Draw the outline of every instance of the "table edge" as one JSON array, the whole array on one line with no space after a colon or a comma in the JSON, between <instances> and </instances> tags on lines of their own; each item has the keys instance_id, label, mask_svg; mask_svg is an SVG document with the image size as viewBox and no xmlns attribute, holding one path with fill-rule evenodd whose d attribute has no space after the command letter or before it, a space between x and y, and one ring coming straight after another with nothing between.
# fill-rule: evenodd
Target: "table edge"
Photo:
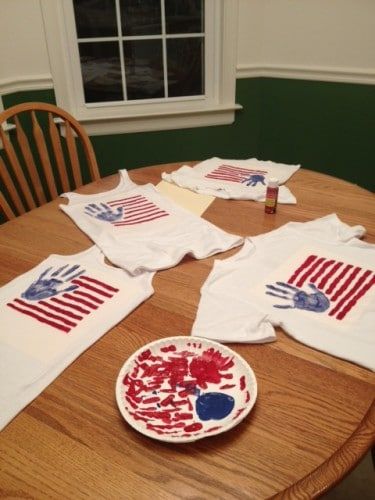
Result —
<instances>
[{"instance_id":1,"label":"table edge","mask_svg":"<svg viewBox=\"0 0 375 500\"><path fill-rule=\"evenodd\" d=\"M359 425L345 442L326 460L321 465L289 487L268 499L271 500L305 498L310 499L318 498L341 482L358 464L371 447L375 445L375 398Z\"/></svg>"}]
</instances>

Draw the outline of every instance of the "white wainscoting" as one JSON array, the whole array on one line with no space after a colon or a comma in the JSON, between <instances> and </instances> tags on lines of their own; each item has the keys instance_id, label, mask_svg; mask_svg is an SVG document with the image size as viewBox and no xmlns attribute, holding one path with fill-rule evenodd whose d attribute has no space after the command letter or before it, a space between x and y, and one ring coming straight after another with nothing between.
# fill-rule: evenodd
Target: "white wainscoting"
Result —
<instances>
[{"instance_id":1,"label":"white wainscoting","mask_svg":"<svg viewBox=\"0 0 375 500\"><path fill-rule=\"evenodd\" d=\"M274 78L283 78L325 81L330 82L362 84L375 84L375 70L371 71L352 68L303 67L276 65L264 65L264 66L245 64L239 64L236 68L236 78L240 79L247 78L265 77ZM52 77L49 73L40 75L24 76L18 78L0 79L0 96L17 92L52 89L54 88Z\"/></svg>"},{"instance_id":2,"label":"white wainscoting","mask_svg":"<svg viewBox=\"0 0 375 500\"><path fill-rule=\"evenodd\" d=\"M12 93L19 92L36 90L53 89L53 82L51 74L45 74L41 75L24 76L15 78L0 79L0 95L10 94Z\"/></svg>"},{"instance_id":3,"label":"white wainscoting","mask_svg":"<svg viewBox=\"0 0 375 500\"><path fill-rule=\"evenodd\" d=\"M312 67L305 67L281 65L264 65L264 66L245 64L238 64L236 70L236 78L250 78L261 77L309 80L316 80L320 81L344 83L365 84L375 84L375 71L362 70L357 68L344 68Z\"/></svg>"}]
</instances>

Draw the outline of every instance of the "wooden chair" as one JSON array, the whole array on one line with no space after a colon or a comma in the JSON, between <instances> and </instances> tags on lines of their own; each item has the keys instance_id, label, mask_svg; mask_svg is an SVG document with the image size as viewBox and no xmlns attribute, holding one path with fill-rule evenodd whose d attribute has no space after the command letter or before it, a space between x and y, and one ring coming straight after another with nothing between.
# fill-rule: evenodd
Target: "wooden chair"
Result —
<instances>
[{"instance_id":1,"label":"wooden chair","mask_svg":"<svg viewBox=\"0 0 375 500\"><path fill-rule=\"evenodd\" d=\"M8 203L4 196L2 192L0 192L0 211L2 215L4 215L7 220L10 220L16 217L15 213L14 212Z\"/></svg>"},{"instance_id":2,"label":"wooden chair","mask_svg":"<svg viewBox=\"0 0 375 500\"><path fill-rule=\"evenodd\" d=\"M56 197L63 192L78 188L85 183L99 179L100 175L94 151L91 142L84 129L75 118L62 109L52 104L33 102L13 106L0 113L0 138L3 148L0 152L0 189L7 192L9 201L13 206L18 215L39 206Z\"/></svg>"}]
</instances>

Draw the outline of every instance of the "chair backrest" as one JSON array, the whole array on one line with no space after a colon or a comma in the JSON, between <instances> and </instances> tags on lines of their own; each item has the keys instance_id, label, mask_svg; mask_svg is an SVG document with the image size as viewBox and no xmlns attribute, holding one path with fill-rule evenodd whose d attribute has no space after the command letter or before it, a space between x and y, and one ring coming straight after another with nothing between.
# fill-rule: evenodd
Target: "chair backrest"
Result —
<instances>
[{"instance_id":1,"label":"chair backrest","mask_svg":"<svg viewBox=\"0 0 375 500\"><path fill-rule=\"evenodd\" d=\"M0 152L0 189L7 192L8 198L18 215L39 206L56 197L63 192L78 188L86 182L101 179L94 151L91 142L84 129L75 118L62 109L54 105L46 103L31 102L17 105L9 108L0 113L0 140L3 148Z\"/></svg>"},{"instance_id":2,"label":"chair backrest","mask_svg":"<svg viewBox=\"0 0 375 500\"><path fill-rule=\"evenodd\" d=\"M6 220L10 220L16 217L15 213L14 212L8 203L4 196L2 192L0 192L0 209L1 215L5 216Z\"/></svg>"}]
</instances>

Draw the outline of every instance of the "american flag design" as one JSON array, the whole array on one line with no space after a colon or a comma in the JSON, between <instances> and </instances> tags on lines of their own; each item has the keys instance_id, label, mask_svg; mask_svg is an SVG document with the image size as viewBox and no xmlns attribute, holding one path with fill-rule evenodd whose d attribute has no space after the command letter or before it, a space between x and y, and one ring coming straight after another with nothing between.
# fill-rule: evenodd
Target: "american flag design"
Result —
<instances>
[{"instance_id":1,"label":"american flag design","mask_svg":"<svg viewBox=\"0 0 375 500\"><path fill-rule=\"evenodd\" d=\"M127 226L140 224L148 222L168 216L170 214L159 207L143 195L139 194L133 196L121 198L104 203L96 204L91 204L85 207L85 213L100 220L108 222L117 227Z\"/></svg>"},{"instance_id":2,"label":"american flag design","mask_svg":"<svg viewBox=\"0 0 375 500\"><path fill-rule=\"evenodd\" d=\"M346 263L341 261L312 254L307 256L300 266L292 273L287 281L287 284L300 289L309 284L312 284L329 299L330 305L325 313L330 317L340 321L344 319L351 311L357 307L360 302L375 284L375 275L374 271L355 265Z\"/></svg>"},{"instance_id":3,"label":"american flag design","mask_svg":"<svg viewBox=\"0 0 375 500\"><path fill-rule=\"evenodd\" d=\"M213 170L205 175L206 178L239 183L243 183L247 180L252 178L255 180L255 184L253 183L250 185L256 185L257 181L263 183L262 180L268 172L263 170L255 169L251 169L238 167L227 164L224 164L217 167Z\"/></svg>"},{"instance_id":4,"label":"american flag design","mask_svg":"<svg viewBox=\"0 0 375 500\"><path fill-rule=\"evenodd\" d=\"M73 290L46 298L39 300L28 300L20 296L7 303L7 306L18 312L35 320L67 334L89 315L98 310L120 290L102 281L86 275L80 275L79 277L71 280Z\"/></svg>"}]
</instances>

